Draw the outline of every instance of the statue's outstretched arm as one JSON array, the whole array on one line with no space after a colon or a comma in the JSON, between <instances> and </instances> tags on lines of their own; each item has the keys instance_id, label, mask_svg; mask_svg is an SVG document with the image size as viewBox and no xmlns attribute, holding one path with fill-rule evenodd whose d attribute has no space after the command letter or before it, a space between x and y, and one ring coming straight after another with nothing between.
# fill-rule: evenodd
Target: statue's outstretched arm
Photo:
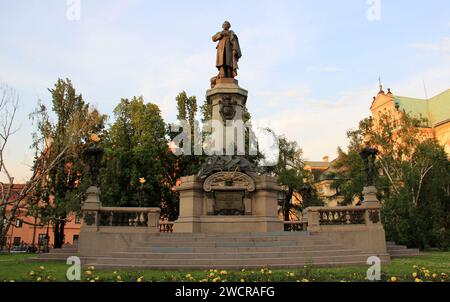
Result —
<instances>
[{"instance_id":1,"label":"statue's outstretched arm","mask_svg":"<svg viewBox=\"0 0 450 302\"><path fill-rule=\"evenodd\" d=\"M222 36L221 32L219 32L212 37L213 42L219 41L222 37Z\"/></svg>"}]
</instances>

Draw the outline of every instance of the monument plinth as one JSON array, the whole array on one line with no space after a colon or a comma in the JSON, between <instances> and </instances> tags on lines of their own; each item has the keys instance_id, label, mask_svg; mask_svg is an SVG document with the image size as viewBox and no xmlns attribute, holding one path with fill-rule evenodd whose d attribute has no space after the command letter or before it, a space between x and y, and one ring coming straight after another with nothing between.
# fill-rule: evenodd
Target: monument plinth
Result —
<instances>
[{"instance_id":1,"label":"monument plinth","mask_svg":"<svg viewBox=\"0 0 450 302\"><path fill-rule=\"evenodd\" d=\"M229 30L231 24L224 22L223 31L213 36L213 41L219 41L217 49L217 67L220 73L211 79L211 88L206 93L206 99L212 110L212 139L210 143L216 155L209 156L197 175L193 176L183 177L180 185L174 189L180 193L180 205L179 218L174 225L174 232L196 233L273 232L283 231L283 224L278 217L278 193L281 189L277 184L276 178L259 174L255 165L251 163L245 149L244 115L248 95L248 91L240 87L234 78L237 74L237 63L241 55L237 36L234 32Z\"/></svg>"}]
</instances>

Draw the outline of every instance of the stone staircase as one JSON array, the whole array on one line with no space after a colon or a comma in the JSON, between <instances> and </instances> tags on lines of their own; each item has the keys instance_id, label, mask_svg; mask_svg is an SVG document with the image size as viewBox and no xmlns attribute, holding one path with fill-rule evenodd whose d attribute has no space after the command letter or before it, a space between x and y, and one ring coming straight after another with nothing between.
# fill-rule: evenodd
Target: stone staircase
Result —
<instances>
[{"instance_id":1,"label":"stone staircase","mask_svg":"<svg viewBox=\"0 0 450 302\"><path fill-rule=\"evenodd\" d=\"M122 268L129 267L143 269L157 269L161 270L180 269L197 269L220 268L234 269L249 268L259 269L263 267L278 268L297 268L305 265L326 266L357 265L365 265L368 257L373 255L365 254L358 250L340 245L318 235L312 235L306 232L283 233L237 234L162 234L158 236L147 237L147 240L129 248L126 252L113 252L110 257L95 257L82 259L86 265L93 265L98 268ZM68 257L78 255L78 245L64 245L62 249L52 249L50 253L38 254L36 258L32 258L33 261L44 262L66 261ZM418 249L409 249L405 246L397 245L393 242L387 242L387 254L379 255L383 262L387 262L392 258L421 256Z\"/></svg>"},{"instance_id":2,"label":"stone staircase","mask_svg":"<svg viewBox=\"0 0 450 302\"><path fill-rule=\"evenodd\" d=\"M337 244L319 235L311 235L306 232L291 233L287 232L280 233L253 233L231 234L165 234L150 237L124 252L114 252L108 257L102 257L83 259L84 264L106 269L128 268L168 270L183 269L208 269L212 268L223 269L259 269L264 267L273 268L298 268L306 265L323 266L366 265L367 258L372 256L355 249ZM378 255L383 262L390 262L389 254Z\"/></svg>"},{"instance_id":3,"label":"stone staircase","mask_svg":"<svg viewBox=\"0 0 450 302\"><path fill-rule=\"evenodd\" d=\"M387 251L390 254L391 258L395 258L410 257L420 256L420 252L419 249L410 249L405 246L401 245L397 245L395 242L391 242L389 241L386 243Z\"/></svg>"},{"instance_id":4,"label":"stone staircase","mask_svg":"<svg viewBox=\"0 0 450 302\"><path fill-rule=\"evenodd\" d=\"M49 253L43 253L37 254L36 258L31 258L32 261L47 262L55 262L66 261L68 257L73 256L77 256L78 254L78 244L76 243L72 245L65 245L60 249L51 249Z\"/></svg>"}]
</instances>

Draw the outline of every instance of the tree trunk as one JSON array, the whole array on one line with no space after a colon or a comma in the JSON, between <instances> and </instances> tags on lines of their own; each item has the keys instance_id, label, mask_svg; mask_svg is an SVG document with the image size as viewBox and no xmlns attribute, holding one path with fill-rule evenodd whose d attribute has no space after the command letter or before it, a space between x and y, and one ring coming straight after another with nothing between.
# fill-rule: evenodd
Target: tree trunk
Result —
<instances>
[{"instance_id":1,"label":"tree trunk","mask_svg":"<svg viewBox=\"0 0 450 302\"><path fill-rule=\"evenodd\" d=\"M64 243L64 234L65 222L63 221L59 221L54 223L54 248L62 248L62 247Z\"/></svg>"}]
</instances>

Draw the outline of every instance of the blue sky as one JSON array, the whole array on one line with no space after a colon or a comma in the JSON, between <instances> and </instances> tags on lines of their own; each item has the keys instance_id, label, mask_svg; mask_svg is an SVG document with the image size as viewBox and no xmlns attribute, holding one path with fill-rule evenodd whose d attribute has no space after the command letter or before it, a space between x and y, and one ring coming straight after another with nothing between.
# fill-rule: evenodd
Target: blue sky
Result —
<instances>
[{"instance_id":1,"label":"blue sky","mask_svg":"<svg viewBox=\"0 0 450 302\"><path fill-rule=\"evenodd\" d=\"M377 80L380 75L385 87L391 87L395 94L421 98L434 95L450 88L450 2L446 0L415 1L397 0L381 0L381 20L371 21L366 17L370 6L365 0L271 1L215 1L81 0L80 21L69 21L67 15L68 6L66 0L0 0L0 82L5 82L16 90L20 97L21 105L16 125L21 128L10 143L7 155L8 161L18 180L24 180L33 155L28 149L31 142L31 126L27 116L35 107L38 99L49 105L50 97L47 88L52 87L58 78L69 77L86 101L94 105L103 113L110 114L120 98L143 94L145 100L159 104L166 121L174 121L176 113L175 95L184 89L202 102L211 77L215 74L215 46L210 37L220 29L224 19L231 21L232 27L239 37L243 55L241 60L238 80L241 86L249 90L248 107L254 119L264 121L298 142L309 160L319 160L324 155L335 156L337 146L346 146L345 131L356 126L358 121L368 115L372 97L377 91Z\"/></svg>"}]
</instances>

